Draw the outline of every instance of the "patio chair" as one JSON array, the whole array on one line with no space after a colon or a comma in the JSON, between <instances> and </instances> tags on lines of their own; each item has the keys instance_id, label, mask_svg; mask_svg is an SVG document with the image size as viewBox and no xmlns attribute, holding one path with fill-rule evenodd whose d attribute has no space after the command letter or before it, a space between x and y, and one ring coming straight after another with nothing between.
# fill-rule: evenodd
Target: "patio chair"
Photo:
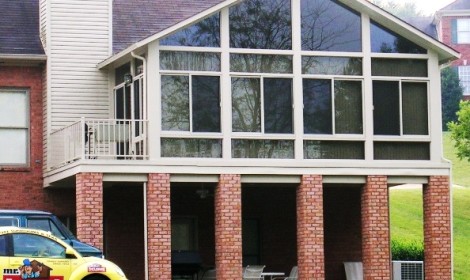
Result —
<instances>
[{"instance_id":1,"label":"patio chair","mask_svg":"<svg viewBox=\"0 0 470 280\"><path fill-rule=\"evenodd\" d=\"M247 265L243 273L243 280L254 280L254 279L258 280L262 279L262 276L261 275L265 267L264 265L251 265L253 266Z\"/></svg>"},{"instance_id":2,"label":"patio chair","mask_svg":"<svg viewBox=\"0 0 470 280\"><path fill-rule=\"evenodd\" d=\"M349 280L363 280L363 267L362 262L344 262L344 264L346 275L346 279Z\"/></svg>"},{"instance_id":3,"label":"patio chair","mask_svg":"<svg viewBox=\"0 0 470 280\"><path fill-rule=\"evenodd\" d=\"M276 277L271 279L275 280L273 279L282 280L297 280L298 278L298 268L297 266L293 266L290 272L288 277Z\"/></svg>"},{"instance_id":4,"label":"patio chair","mask_svg":"<svg viewBox=\"0 0 470 280\"><path fill-rule=\"evenodd\" d=\"M216 270L214 269L210 269L205 271L202 277L202 280L209 280L216 279Z\"/></svg>"}]
</instances>

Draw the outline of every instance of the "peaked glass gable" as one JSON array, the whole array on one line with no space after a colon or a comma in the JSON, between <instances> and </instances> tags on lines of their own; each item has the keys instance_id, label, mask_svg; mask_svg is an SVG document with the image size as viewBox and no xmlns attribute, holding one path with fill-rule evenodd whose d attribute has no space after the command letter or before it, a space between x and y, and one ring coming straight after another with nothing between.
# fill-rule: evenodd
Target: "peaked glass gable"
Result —
<instances>
[{"instance_id":1,"label":"peaked glass gable","mask_svg":"<svg viewBox=\"0 0 470 280\"><path fill-rule=\"evenodd\" d=\"M220 47L220 15L217 13L177 32L164 38L160 40L160 45L173 46L186 46L209 47Z\"/></svg>"},{"instance_id":2,"label":"peaked glass gable","mask_svg":"<svg viewBox=\"0 0 470 280\"><path fill-rule=\"evenodd\" d=\"M415 44L409 40L389 30L375 22L371 21L371 51L375 53L399 53L422 54L426 54L427 50Z\"/></svg>"},{"instance_id":3,"label":"peaked glass gable","mask_svg":"<svg viewBox=\"0 0 470 280\"><path fill-rule=\"evenodd\" d=\"M230 28L230 47L237 48L266 49L276 49L285 50L292 49L291 6L290 0L248 0L230 8L229 12Z\"/></svg>"},{"instance_id":4,"label":"peaked glass gable","mask_svg":"<svg viewBox=\"0 0 470 280\"><path fill-rule=\"evenodd\" d=\"M335 1L329 0L301 0L301 22L302 50L319 51L334 51L359 52L362 50L361 31L361 19L360 14L342 5Z\"/></svg>"}]
</instances>

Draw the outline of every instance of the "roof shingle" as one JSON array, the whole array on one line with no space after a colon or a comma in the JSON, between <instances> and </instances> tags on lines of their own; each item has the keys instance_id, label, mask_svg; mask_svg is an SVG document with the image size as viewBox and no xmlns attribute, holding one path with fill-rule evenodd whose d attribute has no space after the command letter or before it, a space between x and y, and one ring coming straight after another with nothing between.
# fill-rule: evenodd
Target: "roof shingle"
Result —
<instances>
[{"instance_id":1,"label":"roof shingle","mask_svg":"<svg viewBox=\"0 0 470 280\"><path fill-rule=\"evenodd\" d=\"M222 0L136 0L131 1L125 0L113 0L113 52L116 53L123 50L131 45L155 34L178 23L198 14L220 3L225 2Z\"/></svg>"},{"instance_id":2,"label":"roof shingle","mask_svg":"<svg viewBox=\"0 0 470 280\"><path fill-rule=\"evenodd\" d=\"M22 0L18 1L4 0L0 0L0 5L2 8L0 14L0 54L30 55L45 54L39 37L39 0Z\"/></svg>"}]
</instances>

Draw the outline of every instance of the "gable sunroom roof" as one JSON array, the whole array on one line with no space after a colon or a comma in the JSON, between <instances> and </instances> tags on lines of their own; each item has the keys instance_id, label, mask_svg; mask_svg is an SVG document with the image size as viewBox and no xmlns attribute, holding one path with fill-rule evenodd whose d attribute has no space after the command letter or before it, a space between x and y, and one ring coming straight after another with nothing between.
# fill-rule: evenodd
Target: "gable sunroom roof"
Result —
<instances>
[{"instance_id":1,"label":"gable sunroom roof","mask_svg":"<svg viewBox=\"0 0 470 280\"><path fill-rule=\"evenodd\" d=\"M160 0L139 0L133 1L115 0L113 6L114 11L113 20L113 42L115 54L97 66L103 68L139 49L148 44L220 10L243 0L195 0L191 1L183 0L164 1ZM398 34L423 47L435 51L438 55L440 63L446 63L459 57L459 53L448 46L431 37L366 0L336 0L358 11L369 15L371 19Z\"/></svg>"}]
</instances>

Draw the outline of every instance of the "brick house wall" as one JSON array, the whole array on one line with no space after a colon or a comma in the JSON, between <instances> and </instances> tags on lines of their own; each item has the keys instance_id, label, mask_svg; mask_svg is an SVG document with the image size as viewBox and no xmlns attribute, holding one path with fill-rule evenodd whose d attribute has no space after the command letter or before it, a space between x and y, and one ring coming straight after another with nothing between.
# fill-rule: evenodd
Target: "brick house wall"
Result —
<instances>
[{"instance_id":1,"label":"brick house wall","mask_svg":"<svg viewBox=\"0 0 470 280\"><path fill-rule=\"evenodd\" d=\"M461 57L458 59L452 62L452 66L465 65L464 60L467 60L467 64L470 65L470 44L458 44L452 43L452 38L451 21L455 19L463 18L467 18L469 17L455 16L447 16L442 18L441 23L441 27L439 31L440 32L439 36L442 42L450 46L456 50L461 53Z\"/></svg>"}]
</instances>

